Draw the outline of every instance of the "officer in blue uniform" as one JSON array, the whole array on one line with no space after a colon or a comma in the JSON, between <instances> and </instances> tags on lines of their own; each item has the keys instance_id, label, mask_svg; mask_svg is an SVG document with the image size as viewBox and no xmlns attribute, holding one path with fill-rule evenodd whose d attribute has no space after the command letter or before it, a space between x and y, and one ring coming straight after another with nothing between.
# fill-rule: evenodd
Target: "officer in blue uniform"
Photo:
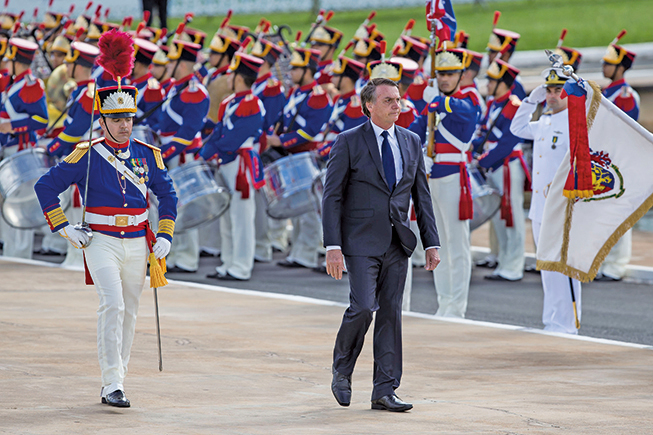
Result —
<instances>
[{"instance_id":1,"label":"officer in blue uniform","mask_svg":"<svg viewBox=\"0 0 653 435\"><path fill-rule=\"evenodd\" d=\"M207 276L223 280L248 280L251 276L254 263L255 245L255 202L254 191L260 189L264 183L263 170L259 155L254 146L261 133L263 124L263 103L251 92L251 87L255 80L263 60L257 57L237 51L229 69L228 82L234 91L220 106L216 128L200 152L200 156L207 160L217 158L220 163L220 171L232 196L228 211L220 217L221 247L221 255L222 265L216 269L216 273Z\"/></svg>"},{"instance_id":2,"label":"officer in blue uniform","mask_svg":"<svg viewBox=\"0 0 653 435\"><path fill-rule=\"evenodd\" d=\"M165 102L161 107L158 122L159 135L162 143L161 149L163 158L170 169L177 167L184 162L186 157L196 153L202 146L201 131L204 126L209 107L208 92L194 73L194 68L200 45L180 40L174 40L167 55L171 61L168 66L171 70L175 83L168 93ZM175 238L175 243L167 260L169 265L168 271L175 273L192 273L198 270L199 264L199 231L195 228L189 230Z\"/></svg>"},{"instance_id":3,"label":"officer in blue uniform","mask_svg":"<svg viewBox=\"0 0 653 435\"><path fill-rule=\"evenodd\" d=\"M434 273L434 279L439 306L436 315L446 317L465 317L471 272L470 230L469 221L473 216L472 202L469 177L466 167L467 155L476 124L480 115L480 106L474 95L460 93L460 83L466 62L467 52L463 49L449 49L437 51L435 63L439 95L430 102L426 110L410 127L425 143L428 126L428 112L435 113L440 120L434 135L433 151L428 156L433 163L430 169L429 185L431 192L436 220L441 227L446 229L440 233L445 236L439 251L442 261Z\"/></svg>"},{"instance_id":4,"label":"officer in blue uniform","mask_svg":"<svg viewBox=\"0 0 653 435\"><path fill-rule=\"evenodd\" d=\"M130 138L133 118L137 110L135 102L137 90L129 85L98 89L97 102L101 116L100 125L106 137L80 143L70 155L40 178L35 187L39 201L52 232L57 232L78 248L83 247L87 268L87 284L91 278L100 299L98 314L98 354L102 375L101 401L112 406L129 407L130 403L124 392L124 381L130 357L140 296L142 292L149 258L151 276L169 251L175 224L177 199L158 147ZM93 234L91 244L87 232L72 226L61 209L58 195L75 183L86 199L85 220ZM147 194L149 188L159 199L159 215L158 232L155 236L149 228L147 212Z\"/></svg>"},{"instance_id":5,"label":"officer in blue uniform","mask_svg":"<svg viewBox=\"0 0 653 435\"><path fill-rule=\"evenodd\" d=\"M488 176L502 193L501 208L491 219L498 243L498 265L492 274L484 277L492 280L517 281L522 279L524 266L525 230L525 218L523 208L525 178L530 179L523 157L521 146L522 140L511 133L510 124L522 100L510 92L520 70L499 59L495 59L487 70L488 86L487 94L493 97L488 105L487 112L481 122L479 136L473 141L474 149L479 165L488 171Z\"/></svg>"},{"instance_id":6,"label":"officer in blue uniform","mask_svg":"<svg viewBox=\"0 0 653 435\"><path fill-rule=\"evenodd\" d=\"M279 147L291 154L315 150L318 146L319 133L324 130L327 123L333 107L328 95L315 81L314 76L317 70L320 57L320 52L314 49L296 48L291 58L291 76L296 86L292 92L284 109L283 132L279 135L274 134L268 137L268 146ZM317 212L313 211L292 219L293 226L292 249L287 259L277 264L284 267L300 267L317 268L317 252L321 242L321 226Z\"/></svg>"},{"instance_id":7,"label":"officer in blue uniform","mask_svg":"<svg viewBox=\"0 0 653 435\"><path fill-rule=\"evenodd\" d=\"M155 55L159 49L157 45L144 39L138 38L134 38L134 45L135 49L134 68L130 80L130 84L138 90L137 101L137 118L142 118L145 114L150 113L151 114L140 121L140 125L153 127L156 123L155 107L164 99L164 93L158 80L154 78L150 70Z\"/></svg>"},{"instance_id":8,"label":"officer in blue uniform","mask_svg":"<svg viewBox=\"0 0 653 435\"><path fill-rule=\"evenodd\" d=\"M487 46L488 54L488 64L491 64L497 57L503 61L508 63L516 47L521 34L508 30L496 28L500 15L500 11L495 12L492 32ZM519 77L516 77L513 83L511 91L513 95L517 96L521 100L526 97L526 93ZM487 101L489 106L490 101Z\"/></svg>"},{"instance_id":9,"label":"officer in blue uniform","mask_svg":"<svg viewBox=\"0 0 653 435\"><path fill-rule=\"evenodd\" d=\"M48 118L44 86L41 80L33 76L30 67L38 47L36 43L21 38L12 38L8 40L5 55L10 79L6 89L2 96L2 102L0 108L0 132L3 136L1 143L5 158L35 145L36 137L36 131L44 129L47 125ZM34 230L19 230L9 226L5 220L0 218L1 233L4 240L3 255L8 257L31 258L33 249Z\"/></svg>"}]
</instances>

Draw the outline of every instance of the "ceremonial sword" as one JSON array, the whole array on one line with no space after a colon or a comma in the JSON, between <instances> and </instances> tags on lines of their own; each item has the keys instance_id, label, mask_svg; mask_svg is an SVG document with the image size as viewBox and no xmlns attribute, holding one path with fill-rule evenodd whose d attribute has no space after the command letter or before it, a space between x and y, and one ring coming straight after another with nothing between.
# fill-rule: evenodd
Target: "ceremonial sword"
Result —
<instances>
[{"instance_id":1,"label":"ceremonial sword","mask_svg":"<svg viewBox=\"0 0 653 435\"><path fill-rule=\"evenodd\" d=\"M74 225L75 229L83 231L88 235L88 242L82 245L82 249L88 247L92 241L93 235L88 223L86 223L85 218L87 203L88 192L90 172L90 159L92 151L92 138L94 119L96 99L97 97L97 80L94 80L93 102L89 132L87 167L85 186L84 198L82 206L82 216L81 223Z\"/></svg>"}]
</instances>

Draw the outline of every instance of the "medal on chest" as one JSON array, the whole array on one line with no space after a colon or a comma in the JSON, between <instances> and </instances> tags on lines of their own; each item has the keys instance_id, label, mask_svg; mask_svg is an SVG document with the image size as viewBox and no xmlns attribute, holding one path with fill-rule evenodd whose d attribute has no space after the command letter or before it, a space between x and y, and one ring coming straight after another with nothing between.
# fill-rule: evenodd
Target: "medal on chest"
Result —
<instances>
[{"instance_id":1,"label":"medal on chest","mask_svg":"<svg viewBox=\"0 0 653 435\"><path fill-rule=\"evenodd\" d=\"M130 161L134 174L139 178L138 183L142 184L149 181L147 160L144 158L131 158Z\"/></svg>"},{"instance_id":2,"label":"medal on chest","mask_svg":"<svg viewBox=\"0 0 653 435\"><path fill-rule=\"evenodd\" d=\"M552 144L551 148L554 149L556 149L557 148L558 136L553 136L552 140Z\"/></svg>"}]
</instances>

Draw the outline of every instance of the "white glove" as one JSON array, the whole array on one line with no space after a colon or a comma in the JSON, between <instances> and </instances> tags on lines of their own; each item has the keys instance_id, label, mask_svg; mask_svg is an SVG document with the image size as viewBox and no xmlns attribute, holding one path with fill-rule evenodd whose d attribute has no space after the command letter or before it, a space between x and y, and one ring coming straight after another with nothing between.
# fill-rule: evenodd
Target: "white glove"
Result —
<instances>
[{"instance_id":1,"label":"white glove","mask_svg":"<svg viewBox=\"0 0 653 435\"><path fill-rule=\"evenodd\" d=\"M69 223L67 226L59 230L58 233L63 237L67 239L75 248L80 249L84 246L89 243L89 235L85 231L76 229L71 225Z\"/></svg>"},{"instance_id":2,"label":"white glove","mask_svg":"<svg viewBox=\"0 0 653 435\"><path fill-rule=\"evenodd\" d=\"M546 85L542 84L534 89L528 97L528 102L532 103L533 104L539 104L545 101L546 99Z\"/></svg>"},{"instance_id":3,"label":"white glove","mask_svg":"<svg viewBox=\"0 0 653 435\"><path fill-rule=\"evenodd\" d=\"M436 87L428 86L424 89L423 94L423 100L427 102L428 103L432 102L433 99L439 95L439 89Z\"/></svg>"},{"instance_id":4,"label":"white glove","mask_svg":"<svg viewBox=\"0 0 653 435\"><path fill-rule=\"evenodd\" d=\"M171 247L171 242L166 239L162 237L158 237L156 242L153 248L153 252L157 260L164 258L169 254Z\"/></svg>"}]
</instances>

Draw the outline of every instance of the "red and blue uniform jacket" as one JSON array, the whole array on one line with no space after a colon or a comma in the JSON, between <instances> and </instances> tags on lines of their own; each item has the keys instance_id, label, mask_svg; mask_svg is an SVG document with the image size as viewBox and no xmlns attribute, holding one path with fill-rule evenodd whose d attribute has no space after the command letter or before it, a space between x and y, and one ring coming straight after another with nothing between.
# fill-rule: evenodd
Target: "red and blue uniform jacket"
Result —
<instances>
[{"instance_id":1,"label":"red and blue uniform jacket","mask_svg":"<svg viewBox=\"0 0 653 435\"><path fill-rule=\"evenodd\" d=\"M105 160L93 147L84 149L81 143L75 151L43 175L35 185L34 189L51 231L55 232L69 224L61 208L58 195L74 184L78 186L82 199L86 194L85 189L88 185L88 190L86 212L107 215L138 215L144 213L149 206L145 197L137 187L128 180L123 180L114 165ZM119 150L130 154L122 162L135 174L140 176L144 185L156 195L159 202L159 228L157 236L172 240L177 212L177 197L171 180L160 156L160 151L155 147L133 139L120 146L100 137L92 142L98 146L105 147L112 156ZM92 230L117 238L133 238L145 236L147 230L144 224L137 227L117 227L101 225L91 225ZM89 179L87 184L87 167L90 155L90 164Z\"/></svg>"},{"instance_id":2,"label":"red and blue uniform jacket","mask_svg":"<svg viewBox=\"0 0 653 435\"><path fill-rule=\"evenodd\" d=\"M402 127L407 128L414 122L416 118L420 116L417 111L413 103L405 98L402 98L401 103L401 112L395 124Z\"/></svg>"},{"instance_id":3,"label":"red and blue uniform jacket","mask_svg":"<svg viewBox=\"0 0 653 435\"><path fill-rule=\"evenodd\" d=\"M258 153L253 147L254 142L261 135L263 123L263 103L249 90L230 95L220 104L218 115L218 122L211 137L200 151L200 156L207 160L217 157L222 165L233 162L240 155L246 168L250 171L251 178L256 189L260 188L264 183L263 167Z\"/></svg>"},{"instance_id":4,"label":"red and blue uniform jacket","mask_svg":"<svg viewBox=\"0 0 653 435\"><path fill-rule=\"evenodd\" d=\"M268 132L281 120L284 107L286 104L286 98L283 87L280 81L273 77L270 72L256 79L252 87L252 93L258 97L263 104L265 110L264 113L262 131Z\"/></svg>"},{"instance_id":5,"label":"red and blue uniform jacket","mask_svg":"<svg viewBox=\"0 0 653 435\"><path fill-rule=\"evenodd\" d=\"M96 81L98 88L101 88L111 86L116 86L119 84L114 80L112 75L104 70L104 68L96 64L93 68L91 77Z\"/></svg>"},{"instance_id":6,"label":"red and blue uniform jacket","mask_svg":"<svg viewBox=\"0 0 653 435\"><path fill-rule=\"evenodd\" d=\"M517 96L521 102L525 97L526 99L527 94L519 76L519 74L515 79L515 80L511 88L511 94Z\"/></svg>"},{"instance_id":7,"label":"red and blue uniform jacket","mask_svg":"<svg viewBox=\"0 0 653 435\"><path fill-rule=\"evenodd\" d=\"M197 152L201 146L201 132L204 125L209 106L208 92L193 73L176 82L167 95L165 103L161 107L161 111L157 126L160 134L162 144L161 150L165 162L183 152Z\"/></svg>"},{"instance_id":8,"label":"red and blue uniform jacket","mask_svg":"<svg viewBox=\"0 0 653 435\"><path fill-rule=\"evenodd\" d=\"M93 108L93 89L88 85L94 82L92 80L82 81L77 83L77 87L70 96L67 104L71 104L62 130L57 137L52 140L47 146L47 152L51 155L61 157L72 152L76 144L82 141L87 134L90 126L91 116ZM94 121L95 127L99 127L99 115L96 110L96 116Z\"/></svg>"},{"instance_id":9,"label":"red and blue uniform jacket","mask_svg":"<svg viewBox=\"0 0 653 435\"><path fill-rule=\"evenodd\" d=\"M464 94L459 91L450 96L437 96L411 125L409 129L420 136L422 143L426 143L426 136L428 124L428 110L439 114L441 120L436 131L434 141L434 155L447 154L460 158L456 159L445 159L441 162L435 161L431 168L430 178L441 178L460 172L459 164L464 162L464 155L469 149L471 140L480 116L480 106L473 94Z\"/></svg>"},{"instance_id":10,"label":"red and blue uniform jacket","mask_svg":"<svg viewBox=\"0 0 653 435\"><path fill-rule=\"evenodd\" d=\"M333 107L329 97L324 90L314 81L306 85L294 88L283 111L283 123L285 131L280 137L282 146L291 153L295 153L312 150L317 148L316 138L325 128L331 114Z\"/></svg>"},{"instance_id":11,"label":"red and blue uniform jacket","mask_svg":"<svg viewBox=\"0 0 653 435\"><path fill-rule=\"evenodd\" d=\"M350 91L352 92L338 96L334 104L332 112L328 122L327 128L329 131L323 139L324 140L318 150L319 155L326 161L328 159L330 151L337 135L352 128L356 127L366 122L368 118L363 114L361 101L355 90Z\"/></svg>"},{"instance_id":12,"label":"red and blue uniform jacket","mask_svg":"<svg viewBox=\"0 0 653 435\"><path fill-rule=\"evenodd\" d=\"M136 117L139 118L159 104L165 98L165 92L157 80L149 72L139 78L131 80L131 85L137 87L138 93L136 100L137 108ZM156 126L156 111L149 116L141 121L140 125L146 125L152 127Z\"/></svg>"},{"instance_id":13,"label":"red and blue uniform jacket","mask_svg":"<svg viewBox=\"0 0 653 435\"><path fill-rule=\"evenodd\" d=\"M484 100L481 94L478 89L476 82L472 84L463 86L460 87L460 91L463 95L470 94L474 94L475 101L478 101L481 111L481 117L486 113L486 105Z\"/></svg>"},{"instance_id":14,"label":"red and blue uniform jacket","mask_svg":"<svg viewBox=\"0 0 653 435\"><path fill-rule=\"evenodd\" d=\"M3 137L2 146L7 147L18 145L19 150L32 145L36 140L36 131L47 128L48 116L44 86L41 80L34 77L29 69L23 73L15 77L13 82L2 95L2 103L0 109L0 122L10 121L14 133L8 134Z\"/></svg>"},{"instance_id":15,"label":"red and blue uniform jacket","mask_svg":"<svg viewBox=\"0 0 653 435\"><path fill-rule=\"evenodd\" d=\"M636 121L638 120L640 107L640 95L625 82L625 78L612 83L606 88L602 92L603 95L629 116Z\"/></svg>"},{"instance_id":16,"label":"red and blue uniform jacket","mask_svg":"<svg viewBox=\"0 0 653 435\"><path fill-rule=\"evenodd\" d=\"M481 167L488 169L496 170L504 164L504 160L511 155L516 145L521 143L522 139L512 134L510 130L510 125L521 102L509 92L502 97L493 99L488 108L486 114L481 122L480 136L473 140L474 152L481 155L478 160ZM511 156L510 161L519 158L519 156Z\"/></svg>"}]
</instances>

